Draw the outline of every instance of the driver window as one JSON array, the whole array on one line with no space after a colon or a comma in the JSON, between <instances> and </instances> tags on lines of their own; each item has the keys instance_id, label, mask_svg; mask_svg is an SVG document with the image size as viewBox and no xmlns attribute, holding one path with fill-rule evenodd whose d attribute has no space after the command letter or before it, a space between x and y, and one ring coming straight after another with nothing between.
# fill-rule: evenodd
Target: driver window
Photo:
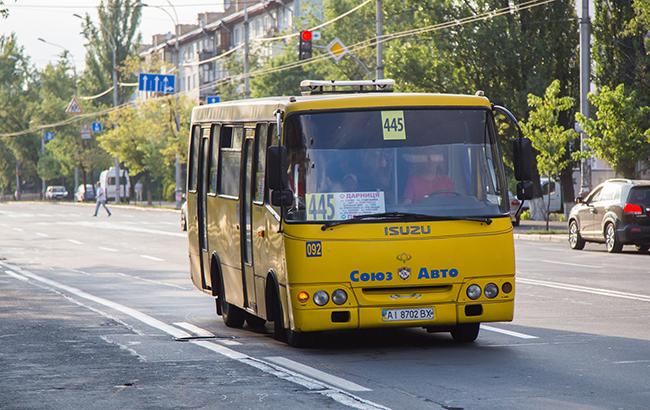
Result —
<instances>
[{"instance_id":1,"label":"driver window","mask_svg":"<svg viewBox=\"0 0 650 410\"><path fill-rule=\"evenodd\" d=\"M595 202L600 200L601 195L602 191L602 187L597 190L587 199L587 203Z\"/></svg>"}]
</instances>

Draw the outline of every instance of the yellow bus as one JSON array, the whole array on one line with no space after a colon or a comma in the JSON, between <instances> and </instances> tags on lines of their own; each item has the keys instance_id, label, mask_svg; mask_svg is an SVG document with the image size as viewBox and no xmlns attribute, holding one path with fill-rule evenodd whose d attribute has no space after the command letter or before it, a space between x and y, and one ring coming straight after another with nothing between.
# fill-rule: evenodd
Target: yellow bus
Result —
<instances>
[{"instance_id":1,"label":"yellow bus","mask_svg":"<svg viewBox=\"0 0 650 410\"><path fill-rule=\"evenodd\" d=\"M480 322L512 321L515 289L514 248L507 185L494 120L495 110L503 113L517 125L512 114L480 95L453 95L392 92L393 80L301 82L301 96L254 99L198 106L193 109L188 161L187 203L190 270L193 283L199 289L215 297L218 313L229 327L260 327L272 321L275 337L297 347L313 332L348 329L395 327L421 327L431 332L448 331L457 342L472 342L478 337ZM530 198L533 158L529 141L520 135L515 144L515 166L520 200Z\"/></svg>"}]
</instances>

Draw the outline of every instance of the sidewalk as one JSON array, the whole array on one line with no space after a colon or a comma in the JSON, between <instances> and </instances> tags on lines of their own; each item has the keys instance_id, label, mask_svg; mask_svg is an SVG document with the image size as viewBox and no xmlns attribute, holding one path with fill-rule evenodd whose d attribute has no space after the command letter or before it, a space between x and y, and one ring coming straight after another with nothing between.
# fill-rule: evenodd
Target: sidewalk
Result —
<instances>
[{"instance_id":1,"label":"sidewalk","mask_svg":"<svg viewBox=\"0 0 650 410\"><path fill-rule=\"evenodd\" d=\"M565 222L549 221L549 231L562 232L561 234L553 233L555 234L548 234L541 232L546 230L546 221L520 220L520 226L514 228L514 238L516 239L542 241L561 242L563 243L568 241L568 235L564 232L567 232L567 223ZM536 233L527 233L532 231Z\"/></svg>"}]
</instances>

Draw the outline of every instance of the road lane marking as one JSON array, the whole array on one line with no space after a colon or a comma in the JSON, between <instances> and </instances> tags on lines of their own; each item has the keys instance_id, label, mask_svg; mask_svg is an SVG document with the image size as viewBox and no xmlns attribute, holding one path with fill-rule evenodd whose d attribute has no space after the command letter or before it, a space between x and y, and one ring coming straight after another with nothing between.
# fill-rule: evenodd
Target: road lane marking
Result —
<instances>
[{"instance_id":1,"label":"road lane marking","mask_svg":"<svg viewBox=\"0 0 650 410\"><path fill-rule=\"evenodd\" d=\"M25 231L21 228L18 228L15 227L11 229L18 232L22 232Z\"/></svg>"},{"instance_id":2,"label":"road lane marking","mask_svg":"<svg viewBox=\"0 0 650 410\"><path fill-rule=\"evenodd\" d=\"M237 341L228 339L220 339L216 342L226 345L234 346L238 345L241 345L241 343Z\"/></svg>"},{"instance_id":3,"label":"road lane marking","mask_svg":"<svg viewBox=\"0 0 650 410\"><path fill-rule=\"evenodd\" d=\"M599 288L595 288L569 284L565 283L553 282L517 277L516 281L524 284L540 286L564 290L587 293L598 295L607 296L640 301L650 302L650 296L646 295L617 291Z\"/></svg>"},{"instance_id":4,"label":"road lane marking","mask_svg":"<svg viewBox=\"0 0 650 410\"><path fill-rule=\"evenodd\" d=\"M307 388L315 393L321 394L349 407L366 410L389 410L386 407L355 395L347 391L267 361L255 358L209 341L193 340L189 342L200 346L245 364L247 364L275 377L292 382ZM29 271L0 262L2 266L13 269L28 277L52 287L56 288L113 309L180 339L192 337L189 334L137 310L88 293L79 289L42 277ZM58 292L65 298L70 299L67 295Z\"/></svg>"},{"instance_id":5,"label":"road lane marking","mask_svg":"<svg viewBox=\"0 0 650 410\"><path fill-rule=\"evenodd\" d=\"M98 246L98 249L110 252L118 252L118 250L113 248L105 247L100 246L99 248Z\"/></svg>"},{"instance_id":6,"label":"road lane marking","mask_svg":"<svg viewBox=\"0 0 650 410\"><path fill-rule=\"evenodd\" d=\"M197 326L190 323L184 322L176 322L172 324L179 327L180 327L193 333L201 337L215 337L215 335L209 331L201 328Z\"/></svg>"},{"instance_id":7,"label":"road lane marking","mask_svg":"<svg viewBox=\"0 0 650 410\"><path fill-rule=\"evenodd\" d=\"M164 259L159 258L147 255L139 255L140 257L151 260L155 261L159 261L160 262L164 261Z\"/></svg>"},{"instance_id":8,"label":"road lane marking","mask_svg":"<svg viewBox=\"0 0 650 410\"><path fill-rule=\"evenodd\" d=\"M650 360L632 360L628 361L618 361L612 362L615 364L631 364L646 363L650 363Z\"/></svg>"},{"instance_id":9,"label":"road lane marking","mask_svg":"<svg viewBox=\"0 0 650 410\"><path fill-rule=\"evenodd\" d=\"M44 237L45 238L50 236L44 233L38 232L36 232L36 235L40 237Z\"/></svg>"},{"instance_id":10,"label":"road lane marking","mask_svg":"<svg viewBox=\"0 0 650 410\"><path fill-rule=\"evenodd\" d=\"M83 245L83 243L79 241L72 239L68 239L68 242L78 245Z\"/></svg>"},{"instance_id":11,"label":"road lane marking","mask_svg":"<svg viewBox=\"0 0 650 410\"><path fill-rule=\"evenodd\" d=\"M76 288L62 284L53 280L45 278L31 272L16 267L12 267L0 261L0 263L4 266L18 272L22 275L40 282L52 287L62 290L75 295L81 298L86 299L120 312L132 317L152 327L156 328L177 338L187 338L191 337L188 333L134 309L128 307L106 299L98 297Z\"/></svg>"},{"instance_id":12,"label":"road lane marking","mask_svg":"<svg viewBox=\"0 0 650 410\"><path fill-rule=\"evenodd\" d=\"M536 339L539 337L526 334L508 330L498 328L482 324L480 325L481 330L486 330L511 336L523 339Z\"/></svg>"},{"instance_id":13,"label":"road lane marking","mask_svg":"<svg viewBox=\"0 0 650 410\"><path fill-rule=\"evenodd\" d=\"M5 273L10 276L14 277L16 279L23 281L29 281L29 278L23 276L9 270L5 270Z\"/></svg>"},{"instance_id":14,"label":"road lane marking","mask_svg":"<svg viewBox=\"0 0 650 410\"><path fill-rule=\"evenodd\" d=\"M188 236L182 233L151 229L134 227L123 223L101 222L75 221L77 222L58 222L59 225L71 225L88 227L94 229L100 229L115 230L123 232L126 231L141 233L180 237L185 238Z\"/></svg>"},{"instance_id":15,"label":"road lane marking","mask_svg":"<svg viewBox=\"0 0 650 410\"><path fill-rule=\"evenodd\" d=\"M584 267L589 268L600 269L604 267L602 266L591 265L575 263L563 262L548 260L538 260L541 262L555 264L565 265L569 266Z\"/></svg>"},{"instance_id":16,"label":"road lane marking","mask_svg":"<svg viewBox=\"0 0 650 410\"><path fill-rule=\"evenodd\" d=\"M265 359L272 362L306 375L322 381L330 385L349 391L370 391L372 390L347 380L330 374L284 357L280 356L272 356L270 357L265 357Z\"/></svg>"}]
</instances>

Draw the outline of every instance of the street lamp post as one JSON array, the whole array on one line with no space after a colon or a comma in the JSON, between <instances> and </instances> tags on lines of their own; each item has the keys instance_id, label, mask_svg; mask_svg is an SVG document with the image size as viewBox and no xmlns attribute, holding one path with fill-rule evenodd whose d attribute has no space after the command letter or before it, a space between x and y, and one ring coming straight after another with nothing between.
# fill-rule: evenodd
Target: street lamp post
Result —
<instances>
[{"instance_id":1,"label":"street lamp post","mask_svg":"<svg viewBox=\"0 0 650 410\"><path fill-rule=\"evenodd\" d=\"M112 74L113 96L113 106L115 107L119 105L118 83L116 62L117 44L111 33L106 33L105 37L110 43L112 50ZM119 158L116 154L114 158L114 162L116 194L116 203L121 203L121 193L120 191L122 186L121 182L120 173ZM72 15L83 20L83 17L76 13Z\"/></svg>"},{"instance_id":2,"label":"street lamp post","mask_svg":"<svg viewBox=\"0 0 650 410\"><path fill-rule=\"evenodd\" d=\"M178 78L176 90L174 90L176 103L175 114L175 122L177 137L180 132L179 104L180 94L178 89L180 85L180 62L179 39L179 33L178 29L179 25L178 15L175 8L171 2L167 0L167 2L174 13L174 17L163 7L138 2L135 4L144 7L153 7L161 10L170 17L174 25L175 41L175 50L176 56L175 65L176 75ZM183 189L182 182L180 153L175 153L175 201L176 209L180 209L182 205L182 195Z\"/></svg>"},{"instance_id":3,"label":"street lamp post","mask_svg":"<svg viewBox=\"0 0 650 410\"><path fill-rule=\"evenodd\" d=\"M48 45L53 46L59 48L63 50L65 54L70 56L72 61L73 78L74 88L74 95L76 95L78 90L77 87L77 79L76 62L72 53L68 49L63 46L56 43L50 42L40 36L37 40L42 42ZM79 177L78 168L76 165L74 168L74 189L76 189L79 184ZM41 155L45 154L45 146L44 135L41 138ZM45 191L45 181L46 180L42 179L42 194L44 197Z\"/></svg>"}]
</instances>

